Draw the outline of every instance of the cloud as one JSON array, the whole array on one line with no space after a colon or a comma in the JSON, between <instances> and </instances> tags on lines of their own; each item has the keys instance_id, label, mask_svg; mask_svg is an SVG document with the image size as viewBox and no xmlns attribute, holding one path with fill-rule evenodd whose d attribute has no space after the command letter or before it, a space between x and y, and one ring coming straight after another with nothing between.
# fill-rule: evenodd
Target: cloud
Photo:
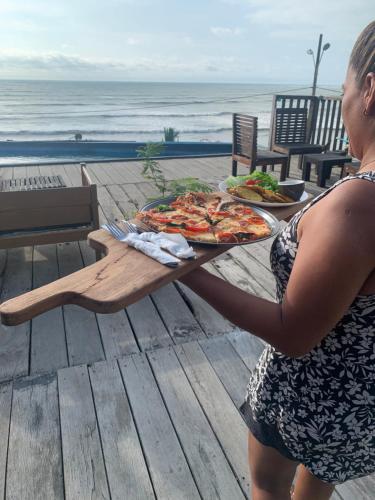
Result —
<instances>
[{"instance_id":1,"label":"cloud","mask_svg":"<svg viewBox=\"0 0 375 500\"><path fill-rule=\"evenodd\" d=\"M133 37L129 37L127 40L127 44L133 46L141 44L141 40L139 38Z\"/></svg>"},{"instance_id":2,"label":"cloud","mask_svg":"<svg viewBox=\"0 0 375 500\"><path fill-rule=\"evenodd\" d=\"M211 26L210 31L213 35L220 37L231 36L236 36L240 35L243 31L241 28L237 27L233 28L225 27L212 27Z\"/></svg>"},{"instance_id":3,"label":"cloud","mask_svg":"<svg viewBox=\"0 0 375 500\"><path fill-rule=\"evenodd\" d=\"M58 77L69 78L73 75L77 78L89 79L94 78L103 78L108 75L113 78L135 78L139 75L157 75L162 78L165 74L175 75L209 73L229 73L242 64L234 57L196 58L182 61L178 58L152 58L140 57L124 61L118 60L103 60L89 59L61 53L45 53L45 54L10 52L0 52L0 69L3 74L9 77L25 74L37 77L57 78Z\"/></svg>"},{"instance_id":4,"label":"cloud","mask_svg":"<svg viewBox=\"0 0 375 500\"><path fill-rule=\"evenodd\" d=\"M332 34L345 36L349 33L357 34L359 29L363 28L373 17L374 0L328 0L316 0L312 1L294 0L243 0L243 3L249 7L248 18L252 24L267 27L268 32L270 28L275 36L287 37L286 31L290 31L295 34L294 38L299 38L304 35L304 38L312 32L316 32L317 28L325 30L328 36ZM292 33L288 37L293 38Z\"/></svg>"}]
</instances>

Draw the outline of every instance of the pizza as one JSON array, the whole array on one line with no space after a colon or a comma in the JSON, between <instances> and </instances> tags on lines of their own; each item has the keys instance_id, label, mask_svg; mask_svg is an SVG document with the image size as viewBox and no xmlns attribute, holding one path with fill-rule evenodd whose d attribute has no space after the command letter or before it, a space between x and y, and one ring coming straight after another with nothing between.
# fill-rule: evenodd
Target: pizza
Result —
<instances>
[{"instance_id":1,"label":"pizza","mask_svg":"<svg viewBox=\"0 0 375 500\"><path fill-rule=\"evenodd\" d=\"M271 235L271 229L263 217L253 209L235 201L222 193L204 193L190 192L177 198L167 205L160 205L146 211L141 211L136 214L136 218L150 228L158 232L175 233L180 233L188 240L204 243L216 244L221 243L229 243L236 244L250 242Z\"/></svg>"}]
</instances>

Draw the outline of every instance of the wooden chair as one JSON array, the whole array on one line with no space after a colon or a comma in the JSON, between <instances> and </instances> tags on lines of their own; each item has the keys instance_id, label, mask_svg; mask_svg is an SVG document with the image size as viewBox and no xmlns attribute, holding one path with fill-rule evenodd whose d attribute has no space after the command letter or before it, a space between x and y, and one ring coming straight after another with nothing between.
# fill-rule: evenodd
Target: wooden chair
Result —
<instances>
[{"instance_id":1,"label":"wooden chair","mask_svg":"<svg viewBox=\"0 0 375 500\"><path fill-rule=\"evenodd\" d=\"M282 181L286 179L288 156L267 150L257 150L257 117L235 113L233 116L233 139L232 162L232 175L237 176L237 161L249 166L252 173L258 166L262 166L262 171L265 173L269 164L273 170L275 165L281 165L280 180Z\"/></svg>"},{"instance_id":2,"label":"wooden chair","mask_svg":"<svg viewBox=\"0 0 375 500\"><path fill-rule=\"evenodd\" d=\"M24 179L14 179L8 183L2 183L0 187L0 249L19 247L31 245L51 244L71 241L84 240L90 232L99 228L98 206L96 185L92 183L85 167L81 165L82 186L76 187L64 187L61 179L54 179L47 176ZM97 252L97 259L101 254Z\"/></svg>"},{"instance_id":3,"label":"wooden chair","mask_svg":"<svg viewBox=\"0 0 375 500\"><path fill-rule=\"evenodd\" d=\"M312 132L315 126L318 98L314 96L300 96L274 95L271 123L270 144L270 150L280 153L286 154L288 158L287 167L287 175L289 175L291 157L294 155L301 155L300 164L302 166L302 155L309 153L319 153L324 150L324 146L312 143Z\"/></svg>"},{"instance_id":4,"label":"wooden chair","mask_svg":"<svg viewBox=\"0 0 375 500\"><path fill-rule=\"evenodd\" d=\"M332 168L337 167L341 168L341 178L346 165L350 164L352 159L348 155L345 138L346 134L341 112L342 106L342 102L341 97L329 97L323 96L318 98L318 103L314 129L312 132L312 141L324 147L324 152L317 154L308 154L303 157L302 178L308 182L310 179L311 164L316 165L318 177L317 185L321 187L325 187L325 181L330 178L331 174Z\"/></svg>"}]
</instances>

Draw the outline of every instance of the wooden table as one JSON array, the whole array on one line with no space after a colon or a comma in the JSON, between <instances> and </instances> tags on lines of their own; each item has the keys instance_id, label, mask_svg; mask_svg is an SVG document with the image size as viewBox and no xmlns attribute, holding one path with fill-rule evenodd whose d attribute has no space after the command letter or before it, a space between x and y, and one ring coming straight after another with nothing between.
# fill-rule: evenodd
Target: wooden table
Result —
<instances>
[{"instance_id":1,"label":"wooden table","mask_svg":"<svg viewBox=\"0 0 375 500\"><path fill-rule=\"evenodd\" d=\"M303 156L302 178L307 181L311 180L310 179L311 165L314 164L317 166L318 176L317 186L321 187L325 187L325 181L329 178L331 171L333 167L341 167L343 170L344 165L350 163L353 159L349 156L343 155L339 153L323 153L321 154L308 154Z\"/></svg>"},{"instance_id":2,"label":"wooden table","mask_svg":"<svg viewBox=\"0 0 375 500\"><path fill-rule=\"evenodd\" d=\"M56 307L67 304L76 304L97 313L114 313L139 300L150 293L229 250L231 246L194 246L197 256L196 260L185 260L176 268L170 268L161 264L129 246L116 240L107 231L99 230L88 234L88 241L91 247L106 254L104 258L94 264L56 281L9 300L0 305L1 322L6 325L16 325L29 320L36 316ZM268 210L280 220L288 219L298 211L305 204L299 204L292 206L272 209ZM311 196L305 203L310 202Z\"/></svg>"}]
</instances>

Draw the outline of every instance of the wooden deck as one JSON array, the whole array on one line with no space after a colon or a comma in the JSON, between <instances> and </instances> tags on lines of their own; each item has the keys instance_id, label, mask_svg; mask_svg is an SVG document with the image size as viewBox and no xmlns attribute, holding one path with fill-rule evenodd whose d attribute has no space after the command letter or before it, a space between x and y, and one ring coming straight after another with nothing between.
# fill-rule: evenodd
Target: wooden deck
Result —
<instances>
[{"instance_id":1,"label":"wooden deck","mask_svg":"<svg viewBox=\"0 0 375 500\"><path fill-rule=\"evenodd\" d=\"M139 499L248 498L248 481L246 427L239 413L249 375L262 349L262 343L247 333L237 329L217 313L206 303L183 285L174 282L122 311L111 315L98 315L74 306L56 309L18 327L0 328L0 434L3 445L0 449L0 497L12 499L84 499L88 498ZM1 301L70 273L93 261L94 253L84 242L0 251L0 279ZM88 164L89 173L98 185L101 221L130 216L148 197L156 194L151 185L142 179L140 163L136 162ZM208 269L244 289L267 298L273 298L275 289L268 262L269 241L231 250L207 265ZM162 165L168 179L194 175L215 185L231 171L230 157L162 160ZM39 175L62 175L67 185L78 185L80 181L79 165L0 168L0 180ZM333 498L345 500L375 498L374 478L367 478L338 487ZM309 182L308 189L317 194L320 189Z\"/></svg>"}]
</instances>

